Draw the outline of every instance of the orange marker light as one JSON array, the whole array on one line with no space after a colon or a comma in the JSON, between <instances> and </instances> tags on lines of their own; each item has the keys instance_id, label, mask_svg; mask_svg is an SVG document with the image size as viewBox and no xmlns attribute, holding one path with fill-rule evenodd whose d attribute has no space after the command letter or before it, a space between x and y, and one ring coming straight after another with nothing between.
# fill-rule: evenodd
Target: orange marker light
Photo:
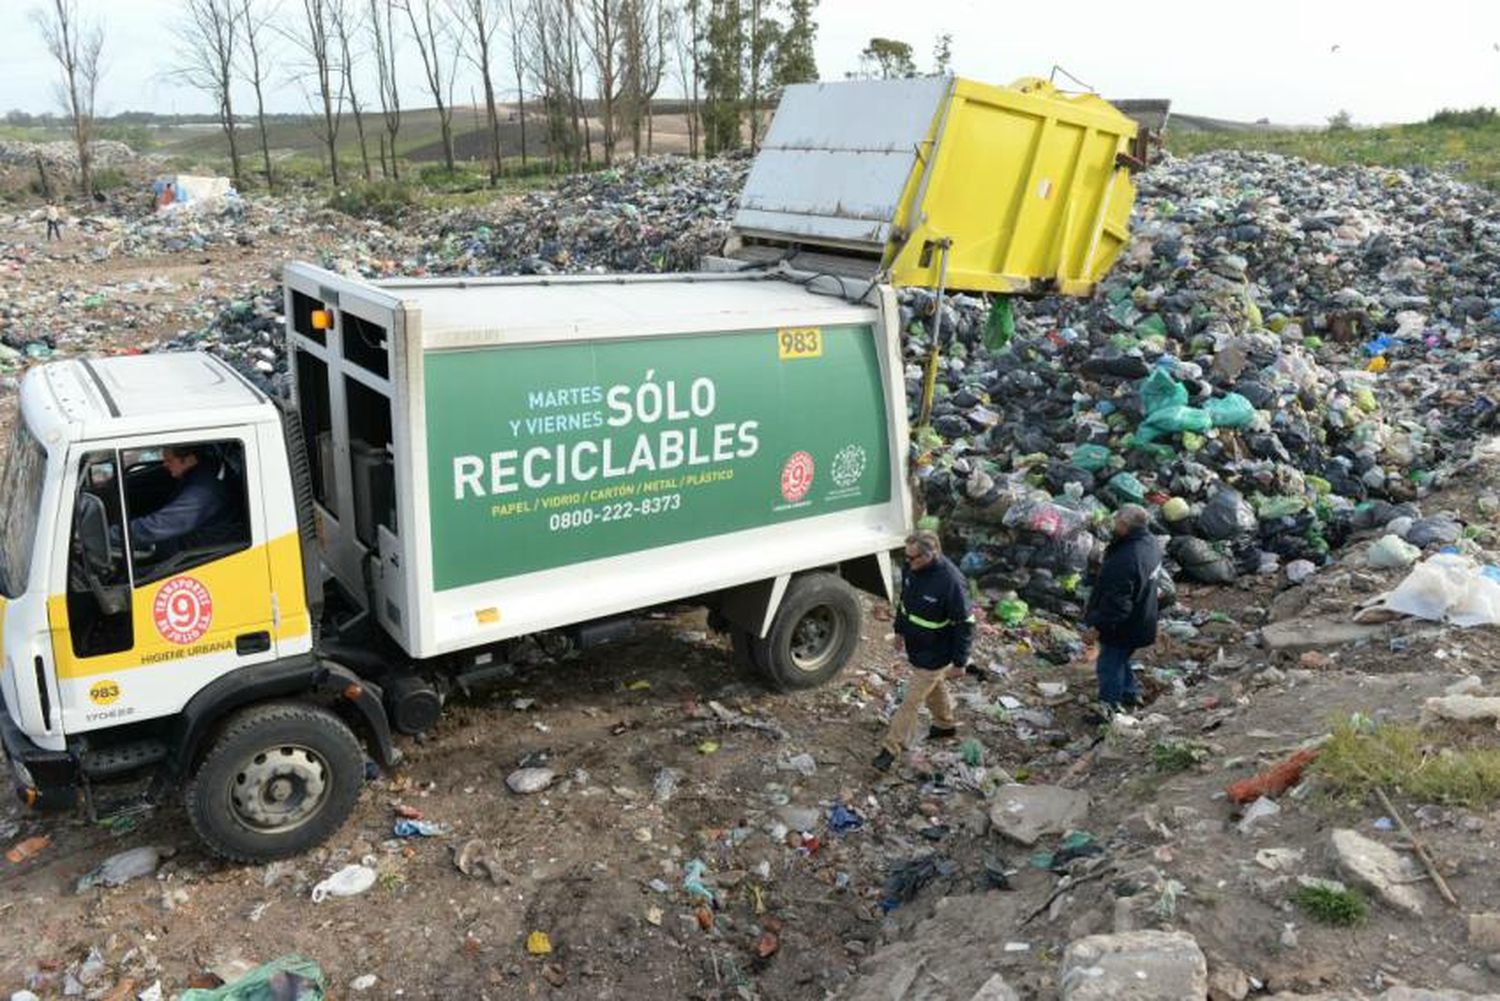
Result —
<instances>
[{"instance_id":1,"label":"orange marker light","mask_svg":"<svg viewBox=\"0 0 1500 1001\"><path fill-rule=\"evenodd\" d=\"M311 325L316 330L329 330L333 325L333 313L329 310L324 309L322 310L314 310L311 314Z\"/></svg>"},{"instance_id":2,"label":"orange marker light","mask_svg":"<svg viewBox=\"0 0 1500 1001\"><path fill-rule=\"evenodd\" d=\"M363 696L363 689L359 684L350 683L344 690L343 694L346 699L350 701L357 701Z\"/></svg>"}]
</instances>

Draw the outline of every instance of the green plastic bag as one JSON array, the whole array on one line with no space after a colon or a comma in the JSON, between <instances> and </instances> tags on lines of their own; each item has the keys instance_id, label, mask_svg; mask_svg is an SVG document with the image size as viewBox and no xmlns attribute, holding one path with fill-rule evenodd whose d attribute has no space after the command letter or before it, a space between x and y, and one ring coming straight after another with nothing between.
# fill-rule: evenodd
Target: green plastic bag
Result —
<instances>
[{"instance_id":1,"label":"green plastic bag","mask_svg":"<svg viewBox=\"0 0 1500 1001\"><path fill-rule=\"evenodd\" d=\"M1175 380L1165 370L1158 368L1142 381L1140 395L1144 412L1148 415L1167 408L1186 405L1188 398L1187 389Z\"/></svg>"},{"instance_id":2,"label":"green plastic bag","mask_svg":"<svg viewBox=\"0 0 1500 1001\"><path fill-rule=\"evenodd\" d=\"M1001 351L1015 335L1015 324L1011 298L1007 295L1000 295L995 300L988 315L983 336L983 344L991 352Z\"/></svg>"},{"instance_id":3,"label":"green plastic bag","mask_svg":"<svg viewBox=\"0 0 1500 1001\"><path fill-rule=\"evenodd\" d=\"M1208 412L1202 409L1181 405L1156 410L1150 413L1136 433L1136 440L1150 443L1163 436L1183 432L1201 432L1209 430L1213 425Z\"/></svg>"},{"instance_id":4,"label":"green plastic bag","mask_svg":"<svg viewBox=\"0 0 1500 1001\"><path fill-rule=\"evenodd\" d=\"M1145 488L1133 474L1122 470L1109 479L1108 485L1116 494L1128 502L1141 503L1145 496Z\"/></svg>"},{"instance_id":5,"label":"green plastic bag","mask_svg":"<svg viewBox=\"0 0 1500 1001\"><path fill-rule=\"evenodd\" d=\"M1090 472L1097 472L1108 467L1112 457L1111 450L1101 445L1085 443L1077 446L1074 451L1071 458L1071 464L1080 469Z\"/></svg>"},{"instance_id":6,"label":"green plastic bag","mask_svg":"<svg viewBox=\"0 0 1500 1001\"><path fill-rule=\"evenodd\" d=\"M1152 313L1141 319L1133 328L1136 335L1143 338L1148 337L1165 337L1167 330L1164 319L1158 314Z\"/></svg>"},{"instance_id":7,"label":"green plastic bag","mask_svg":"<svg viewBox=\"0 0 1500 1001\"><path fill-rule=\"evenodd\" d=\"M1242 428L1249 425L1254 420L1255 410L1249 400L1240 394L1231 392L1222 397L1209 400L1204 408L1208 413L1215 428Z\"/></svg>"},{"instance_id":8,"label":"green plastic bag","mask_svg":"<svg viewBox=\"0 0 1500 1001\"><path fill-rule=\"evenodd\" d=\"M1012 628L1020 625L1025 619L1029 612L1029 606L1025 601L1017 599L1004 599L998 602L995 608L995 614L997 621L1005 627Z\"/></svg>"},{"instance_id":9,"label":"green plastic bag","mask_svg":"<svg viewBox=\"0 0 1500 1001\"><path fill-rule=\"evenodd\" d=\"M287 955L257 968L233 983L210 989L192 988L179 995L179 1001L325 1001L324 977L319 965L314 961L295 955Z\"/></svg>"}]
</instances>

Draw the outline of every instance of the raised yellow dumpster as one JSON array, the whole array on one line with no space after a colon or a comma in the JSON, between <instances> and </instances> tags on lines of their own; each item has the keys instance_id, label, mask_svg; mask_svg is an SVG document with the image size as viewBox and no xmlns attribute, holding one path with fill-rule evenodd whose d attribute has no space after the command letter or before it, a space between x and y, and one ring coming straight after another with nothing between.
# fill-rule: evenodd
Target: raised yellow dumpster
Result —
<instances>
[{"instance_id":1,"label":"raised yellow dumpster","mask_svg":"<svg viewBox=\"0 0 1500 1001\"><path fill-rule=\"evenodd\" d=\"M787 86L742 195L734 229L744 245L788 248L868 261L895 284L977 292L1088 295L1113 264L1125 242L1136 189L1130 177L1137 123L1094 94L1064 94L1045 81L1029 77L1006 87L947 77Z\"/></svg>"}]
</instances>

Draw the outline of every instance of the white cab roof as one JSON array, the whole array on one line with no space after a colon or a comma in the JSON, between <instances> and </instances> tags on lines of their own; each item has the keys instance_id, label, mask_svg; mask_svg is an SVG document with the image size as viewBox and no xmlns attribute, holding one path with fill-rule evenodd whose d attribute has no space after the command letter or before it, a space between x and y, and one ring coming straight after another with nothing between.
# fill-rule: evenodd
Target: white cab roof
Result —
<instances>
[{"instance_id":1,"label":"white cab roof","mask_svg":"<svg viewBox=\"0 0 1500 1001\"><path fill-rule=\"evenodd\" d=\"M48 422L72 426L70 437L94 438L99 436L184 431L266 419L267 397L224 362L202 352L153 354L59 361L32 370L23 384L23 403L28 413Z\"/></svg>"}]
</instances>

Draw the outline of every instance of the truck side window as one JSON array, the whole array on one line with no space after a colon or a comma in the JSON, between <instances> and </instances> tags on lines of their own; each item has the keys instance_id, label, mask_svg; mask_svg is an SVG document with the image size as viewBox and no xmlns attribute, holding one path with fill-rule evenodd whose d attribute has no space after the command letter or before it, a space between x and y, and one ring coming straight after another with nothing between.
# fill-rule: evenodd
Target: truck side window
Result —
<instances>
[{"instance_id":1,"label":"truck side window","mask_svg":"<svg viewBox=\"0 0 1500 1001\"><path fill-rule=\"evenodd\" d=\"M85 455L80 466L79 485L73 511L68 570L67 604L73 652L81 658L129 650L133 644L130 579L122 542L123 510L118 457L114 451L99 451Z\"/></svg>"},{"instance_id":2,"label":"truck side window","mask_svg":"<svg viewBox=\"0 0 1500 1001\"><path fill-rule=\"evenodd\" d=\"M178 574L248 548L251 544L245 476L244 445L233 439L130 449L122 452L126 505L134 583L136 587Z\"/></svg>"}]
</instances>

